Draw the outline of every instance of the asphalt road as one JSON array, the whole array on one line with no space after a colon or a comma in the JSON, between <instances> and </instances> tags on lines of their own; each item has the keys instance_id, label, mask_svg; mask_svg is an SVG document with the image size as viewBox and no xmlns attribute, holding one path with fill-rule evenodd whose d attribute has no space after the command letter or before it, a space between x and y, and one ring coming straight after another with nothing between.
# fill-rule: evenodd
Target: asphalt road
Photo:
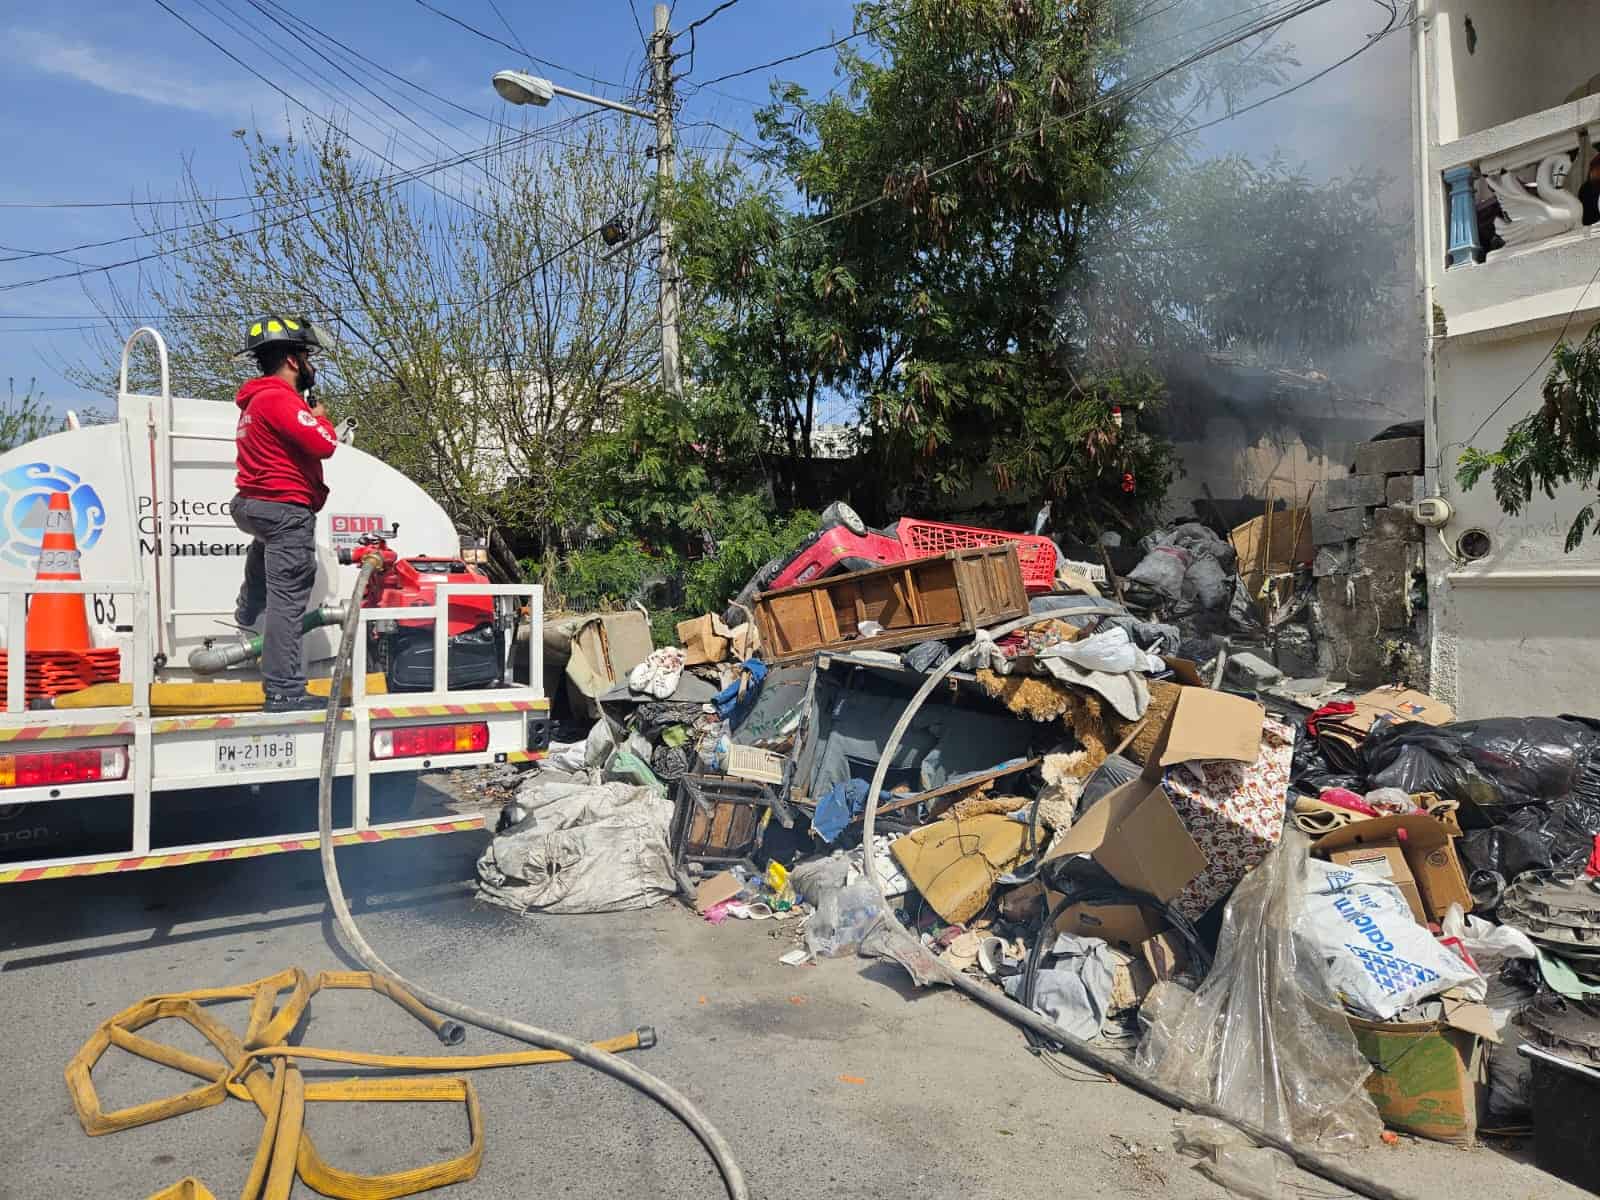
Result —
<instances>
[{"instance_id":1,"label":"asphalt road","mask_svg":"<svg viewBox=\"0 0 1600 1200\"><path fill-rule=\"evenodd\" d=\"M594 1039L653 1024L662 1041L637 1061L690 1095L734 1143L757 1198L950 1197L1003 1200L1121 1197L1217 1198L1226 1195L1171 1150L1171 1112L1121 1087L1031 1056L1010 1026L951 992L913 993L899 968L852 959L793 969L775 961L788 946L770 923L709 926L676 906L609 916L520 918L472 902L469 883L482 834L353 847L339 854L347 887L368 940L399 970L482 1007ZM192 1173L223 1198L238 1195L261 1128L255 1108L238 1101L94 1140L79 1129L62 1078L64 1063L99 1021L145 995L256 979L297 963L308 970L351 968L326 914L315 855L302 853L204 866L0 888L0 999L9 1021L0 1056L10 1100L0 1124L0 1197L144 1197ZM672 1117L620 1084L571 1064L477 1073L488 1147L477 1179L441 1194L473 1200L542 1198L714 1200L725 1193L699 1142ZM451 1105L312 1105L308 1124L322 1154L336 1166L381 1173L461 1153L467 1141L462 1111ZM1464 1150L1409 1141L1359 1157L1361 1168L1424 1200L1554 1200L1585 1195L1493 1149ZM385 1052L439 1054L439 1043L380 997L339 991L316 996L303 1042ZM112 1048L94 1073L105 1106L117 1107L182 1090L194 1082ZM188 1028L168 1020L145 1032L200 1053L204 1044ZM1296 1195L1324 1200L1339 1190L1302 1177ZM474 1030L462 1052L482 1052L505 1043ZM219 1015L241 1029L244 1006L231 1003Z\"/></svg>"}]
</instances>

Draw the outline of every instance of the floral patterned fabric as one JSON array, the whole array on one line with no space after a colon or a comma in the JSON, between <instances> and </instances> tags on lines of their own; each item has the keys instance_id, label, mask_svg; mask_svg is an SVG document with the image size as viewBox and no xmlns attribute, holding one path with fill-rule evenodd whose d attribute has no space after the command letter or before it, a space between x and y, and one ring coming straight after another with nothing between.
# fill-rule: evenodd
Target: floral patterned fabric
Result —
<instances>
[{"instance_id":1,"label":"floral patterned fabric","mask_svg":"<svg viewBox=\"0 0 1600 1200\"><path fill-rule=\"evenodd\" d=\"M1175 810L1206 859L1207 867L1186 886L1174 902L1178 910L1193 921L1233 890L1281 839L1287 810L1287 796L1295 737L1291 727L1269 718L1264 721L1260 755L1254 763L1217 760L1184 762L1168 769L1163 786Z\"/></svg>"}]
</instances>

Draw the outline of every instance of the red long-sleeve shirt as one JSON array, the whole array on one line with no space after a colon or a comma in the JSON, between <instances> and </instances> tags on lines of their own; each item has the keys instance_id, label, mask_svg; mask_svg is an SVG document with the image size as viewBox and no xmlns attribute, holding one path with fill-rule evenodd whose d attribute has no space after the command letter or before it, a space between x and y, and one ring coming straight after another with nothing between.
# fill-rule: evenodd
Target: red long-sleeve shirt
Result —
<instances>
[{"instance_id":1,"label":"red long-sleeve shirt","mask_svg":"<svg viewBox=\"0 0 1600 1200\"><path fill-rule=\"evenodd\" d=\"M277 377L257 377L246 382L237 393L236 403L241 410L237 428L237 491L248 498L301 504L320 512L329 494L323 480L322 461L330 457L339 444L333 426L327 418L314 416L297 390Z\"/></svg>"}]
</instances>

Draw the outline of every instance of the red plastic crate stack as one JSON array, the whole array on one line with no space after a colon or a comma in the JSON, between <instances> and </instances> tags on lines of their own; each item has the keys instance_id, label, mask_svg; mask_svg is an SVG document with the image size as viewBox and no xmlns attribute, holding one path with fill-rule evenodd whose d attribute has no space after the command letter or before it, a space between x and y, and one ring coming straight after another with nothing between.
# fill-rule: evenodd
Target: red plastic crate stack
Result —
<instances>
[{"instance_id":1,"label":"red plastic crate stack","mask_svg":"<svg viewBox=\"0 0 1600 1200\"><path fill-rule=\"evenodd\" d=\"M119 681L121 673L119 649L114 647L84 651L30 651L26 657L25 695L28 701L43 696L57 696L79 691L95 684ZM0 695L9 686L9 655L0 650Z\"/></svg>"},{"instance_id":2,"label":"red plastic crate stack","mask_svg":"<svg viewBox=\"0 0 1600 1200\"><path fill-rule=\"evenodd\" d=\"M1047 538L1038 535L1018 534L902 517L895 528L901 543L920 555L935 555L951 550L1014 543L1017 547L1019 565L1026 589L1031 592L1048 592L1054 589L1057 553L1055 545Z\"/></svg>"}]
</instances>

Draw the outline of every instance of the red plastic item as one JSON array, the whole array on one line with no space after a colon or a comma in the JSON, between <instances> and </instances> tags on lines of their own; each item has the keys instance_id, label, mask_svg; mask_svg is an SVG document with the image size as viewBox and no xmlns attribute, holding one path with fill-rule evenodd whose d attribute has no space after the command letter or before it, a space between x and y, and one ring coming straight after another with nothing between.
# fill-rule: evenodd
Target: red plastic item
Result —
<instances>
[{"instance_id":1,"label":"red plastic item","mask_svg":"<svg viewBox=\"0 0 1600 1200\"><path fill-rule=\"evenodd\" d=\"M437 584L484 584L490 582L486 573L460 559L418 556L401 559L388 545L384 537L371 536L364 538L357 548L340 548L338 556L341 563L352 564L371 554L377 554L383 567L369 579L362 603L363 608L390 608L425 607L434 605ZM494 621L494 600L488 595L453 596L448 607L448 633L452 638ZM432 626L431 618L400 620L396 624L408 627Z\"/></svg>"},{"instance_id":2,"label":"red plastic item","mask_svg":"<svg viewBox=\"0 0 1600 1200\"><path fill-rule=\"evenodd\" d=\"M1319 795L1319 800L1374 818L1380 816L1376 809L1366 803L1364 798L1347 789L1336 787L1323 788Z\"/></svg>"},{"instance_id":3,"label":"red plastic item","mask_svg":"<svg viewBox=\"0 0 1600 1200\"><path fill-rule=\"evenodd\" d=\"M1591 855L1585 867L1586 874L1592 876L1600 876L1600 835L1596 835Z\"/></svg>"},{"instance_id":4,"label":"red plastic item","mask_svg":"<svg viewBox=\"0 0 1600 1200\"><path fill-rule=\"evenodd\" d=\"M1057 550L1049 538L903 517L896 526L894 538L870 529L858 536L841 524L827 529L795 556L763 590L775 590L808 582L838 570L853 570L939 555L951 550L1013 543L1017 545L1020 570L1028 593L1045 593L1054 589Z\"/></svg>"},{"instance_id":5,"label":"red plastic item","mask_svg":"<svg viewBox=\"0 0 1600 1200\"><path fill-rule=\"evenodd\" d=\"M822 532L817 539L790 561L765 590L774 590L808 582L839 569L846 559L864 560L850 565L843 565L842 569L862 569L866 566L880 565L905 560L908 556L903 545L897 540L871 530L862 535L853 534L846 527L839 525Z\"/></svg>"},{"instance_id":6,"label":"red plastic item","mask_svg":"<svg viewBox=\"0 0 1600 1200\"><path fill-rule=\"evenodd\" d=\"M907 550L906 557L925 557L959 549L1015 543L1025 587L1030 592L1050 592L1054 587L1057 555L1055 545L1046 537L950 524L903 517L895 527L899 541Z\"/></svg>"}]
</instances>

